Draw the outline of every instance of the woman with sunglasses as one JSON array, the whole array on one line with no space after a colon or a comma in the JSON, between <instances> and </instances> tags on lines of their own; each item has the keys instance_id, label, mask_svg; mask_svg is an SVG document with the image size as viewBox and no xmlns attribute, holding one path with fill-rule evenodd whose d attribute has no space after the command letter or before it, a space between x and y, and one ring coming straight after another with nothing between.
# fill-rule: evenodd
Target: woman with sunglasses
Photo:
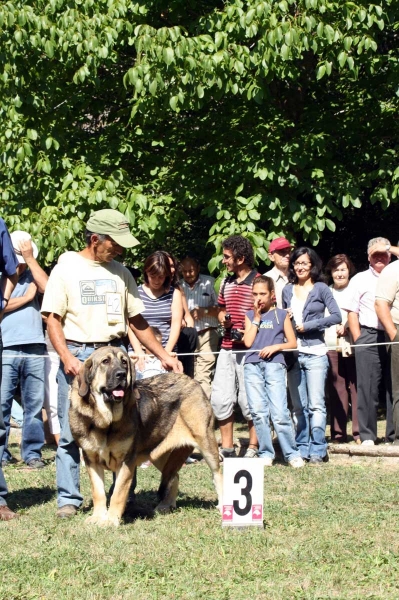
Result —
<instances>
[{"instance_id":1,"label":"woman with sunglasses","mask_svg":"<svg viewBox=\"0 0 399 600\"><path fill-rule=\"evenodd\" d=\"M288 366L288 385L293 407L293 418L296 431L296 443L303 459L308 460L311 465L322 465L328 458L325 434L326 424L325 386L328 368L327 349L324 339L324 331L327 327L341 323L341 313L330 289L323 281L321 260L313 249L301 246L292 253L289 266L289 283L284 287L282 296L283 308L288 308L296 334L298 351L292 358L292 365ZM325 316L326 307L330 314Z\"/></svg>"}]
</instances>

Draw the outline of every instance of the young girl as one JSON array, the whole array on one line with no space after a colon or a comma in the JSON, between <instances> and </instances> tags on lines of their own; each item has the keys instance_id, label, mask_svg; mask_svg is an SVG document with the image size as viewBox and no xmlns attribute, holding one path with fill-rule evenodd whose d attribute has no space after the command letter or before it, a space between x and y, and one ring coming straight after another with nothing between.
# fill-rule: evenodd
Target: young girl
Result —
<instances>
[{"instance_id":1,"label":"young girl","mask_svg":"<svg viewBox=\"0 0 399 600\"><path fill-rule=\"evenodd\" d=\"M253 420L259 443L258 456L263 459L265 466L272 466L275 455L273 445L269 419L271 418L284 458L291 467L298 468L304 467L304 463L296 446L293 426L287 404L286 377L286 367L282 350L296 349L296 339L290 318L286 311L276 307L274 283L270 277L260 276L254 280L253 287L254 310L249 311L246 315L245 322L244 345L252 350L246 356L244 368L244 378L249 407Z\"/></svg>"}]
</instances>

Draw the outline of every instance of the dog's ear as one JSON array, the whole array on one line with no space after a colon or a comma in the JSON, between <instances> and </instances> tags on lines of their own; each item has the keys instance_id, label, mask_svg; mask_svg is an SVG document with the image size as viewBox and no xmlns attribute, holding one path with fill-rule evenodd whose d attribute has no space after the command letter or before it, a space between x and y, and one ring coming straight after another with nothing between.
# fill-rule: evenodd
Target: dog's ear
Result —
<instances>
[{"instance_id":1,"label":"dog's ear","mask_svg":"<svg viewBox=\"0 0 399 600\"><path fill-rule=\"evenodd\" d=\"M129 354L130 366L130 384L133 394L133 396L137 401L140 397L140 395L135 384L136 382L136 375L135 364L136 364L138 360L138 356L134 354Z\"/></svg>"},{"instance_id":2,"label":"dog's ear","mask_svg":"<svg viewBox=\"0 0 399 600\"><path fill-rule=\"evenodd\" d=\"M86 359L81 368L78 375L77 375L79 387L78 389L79 397L86 398L89 394L90 390L90 386L92 379L91 373L92 367L93 362L91 358Z\"/></svg>"}]
</instances>

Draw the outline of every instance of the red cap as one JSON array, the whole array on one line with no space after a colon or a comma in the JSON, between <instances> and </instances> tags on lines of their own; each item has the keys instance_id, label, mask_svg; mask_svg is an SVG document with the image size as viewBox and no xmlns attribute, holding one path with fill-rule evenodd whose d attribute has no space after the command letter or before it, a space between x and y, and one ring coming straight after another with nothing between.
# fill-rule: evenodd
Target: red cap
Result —
<instances>
[{"instance_id":1,"label":"red cap","mask_svg":"<svg viewBox=\"0 0 399 600\"><path fill-rule=\"evenodd\" d=\"M270 243L269 250L270 254L271 253L277 250L280 250L293 247L292 246L292 244L284 237L280 237L275 239Z\"/></svg>"}]
</instances>

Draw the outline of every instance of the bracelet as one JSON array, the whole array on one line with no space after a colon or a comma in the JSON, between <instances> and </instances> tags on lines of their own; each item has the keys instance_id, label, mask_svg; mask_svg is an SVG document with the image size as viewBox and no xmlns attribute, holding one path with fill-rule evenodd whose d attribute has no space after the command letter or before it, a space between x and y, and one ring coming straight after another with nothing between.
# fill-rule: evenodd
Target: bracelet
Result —
<instances>
[{"instance_id":1,"label":"bracelet","mask_svg":"<svg viewBox=\"0 0 399 600\"><path fill-rule=\"evenodd\" d=\"M250 324L257 326L259 329L260 325L260 322L252 321L252 323Z\"/></svg>"},{"instance_id":2,"label":"bracelet","mask_svg":"<svg viewBox=\"0 0 399 600\"><path fill-rule=\"evenodd\" d=\"M3 310L7 307L9 300L10 299L3 298L2 303L2 310Z\"/></svg>"}]
</instances>

